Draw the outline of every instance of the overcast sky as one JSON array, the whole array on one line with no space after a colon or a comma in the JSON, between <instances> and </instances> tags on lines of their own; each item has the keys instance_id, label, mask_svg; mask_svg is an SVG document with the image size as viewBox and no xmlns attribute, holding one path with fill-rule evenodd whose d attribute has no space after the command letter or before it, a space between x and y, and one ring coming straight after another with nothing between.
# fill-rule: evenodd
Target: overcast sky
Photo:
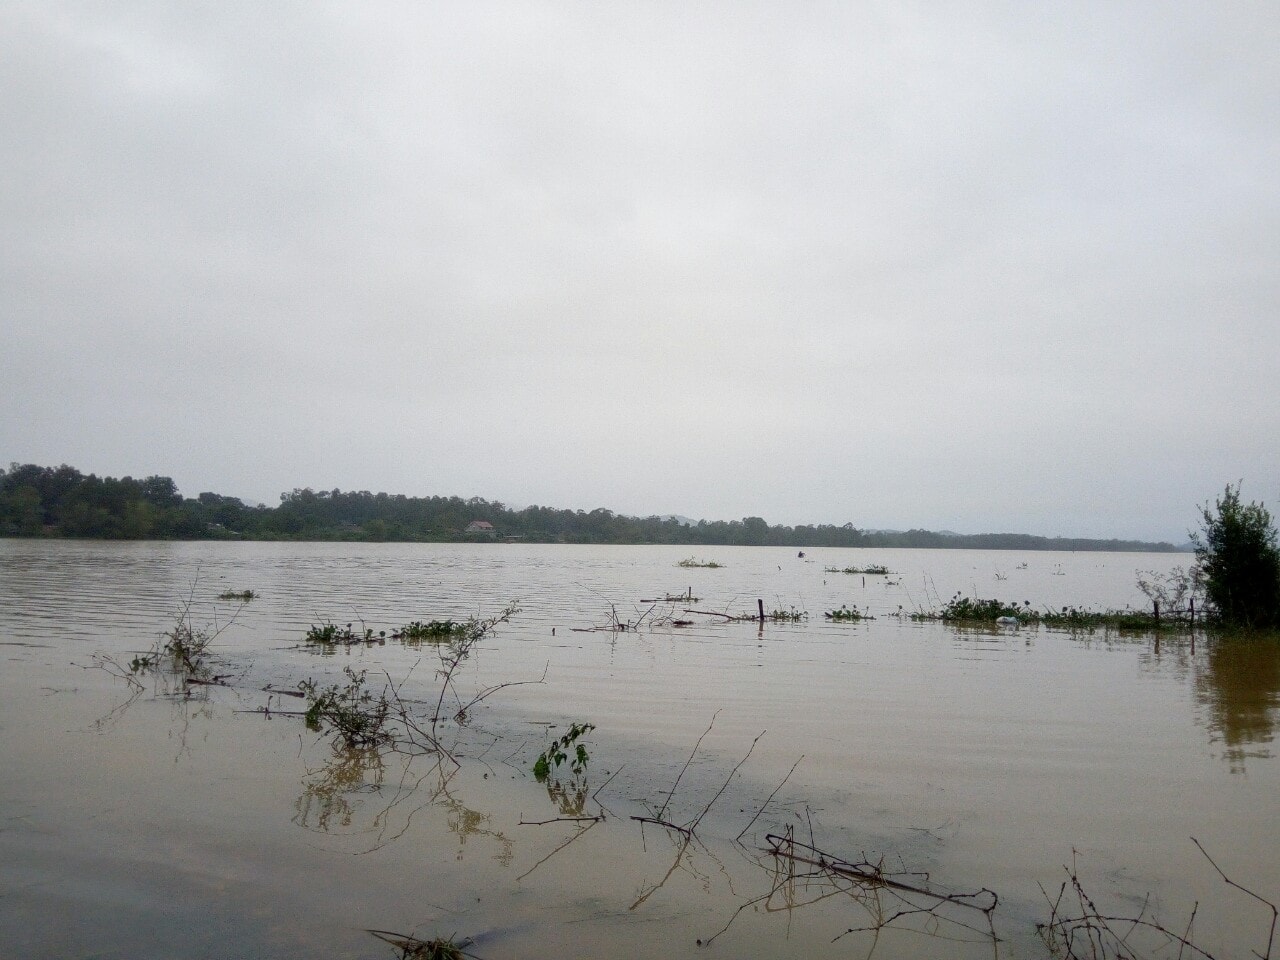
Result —
<instances>
[{"instance_id":1,"label":"overcast sky","mask_svg":"<svg viewBox=\"0 0 1280 960\"><path fill-rule=\"evenodd\" d=\"M272 504L295 486L481 497L506 503L791 523L1183 540L1201 504L1241 478L1244 496L1280 508L1280 9L1274 2L866 3L380 3L6 0L0 21L0 458L119 476L171 475L187 497L208 490Z\"/></svg>"}]
</instances>

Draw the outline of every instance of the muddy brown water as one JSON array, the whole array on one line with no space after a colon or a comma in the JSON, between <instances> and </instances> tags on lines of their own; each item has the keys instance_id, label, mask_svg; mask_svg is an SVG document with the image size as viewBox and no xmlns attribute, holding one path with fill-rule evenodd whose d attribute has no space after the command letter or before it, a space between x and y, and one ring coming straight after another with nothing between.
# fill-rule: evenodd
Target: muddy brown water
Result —
<instances>
[{"instance_id":1,"label":"muddy brown water","mask_svg":"<svg viewBox=\"0 0 1280 960\"><path fill-rule=\"evenodd\" d=\"M1221 880L1189 838L1197 837L1231 879L1272 900L1280 899L1280 774L1272 744L1280 703L1277 644L1123 636L1029 628L966 630L894 617L962 593L1051 607L1144 605L1134 573L1188 564L1187 555L817 550L731 548L468 545L82 543L3 541L0 552L0 957L378 958L396 955L366 930L473 939L477 957L1045 957L1037 931L1071 864L1103 913L1148 917L1182 934L1194 909L1191 939L1220 958L1265 951L1270 912ZM441 733L459 761L338 751L294 717L260 712L296 709L297 701L262 690L338 680L345 665L394 681L425 716L439 694L434 651L391 642L321 655L300 644L308 625L329 621L389 631L408 621L492 615L514 601L522 610L487 637L457 675L461 698L513 680ZM189 597L195 624L221 630L211 650L229 687L183 688L153 675L138 693L103 665L149 649ZM871 886L770 856L765 836L788 833L836 858L876 863L899 878L946 893L994 890L1000 902L991 915ZM530 772L536 755L575 720L592 722L586 777L554 795ZM770 609L807 610L808 620L755 626L681 610L747 612L760 597ZM696 603L660 603L637 631L592 629L640 618L653 599L692 590ZM854 603L877 619L848 624L826 622L821 612ZM636 819L658 815L674 824L699 819L693 838ZM582 793L596 823L557 821ZM886 563L890 578L832 573L826 570ZM238 612L217 593L247 588L260 595ZM723 563L720 569L678 567L689 556Z\"/></svg>"}]
</instances>

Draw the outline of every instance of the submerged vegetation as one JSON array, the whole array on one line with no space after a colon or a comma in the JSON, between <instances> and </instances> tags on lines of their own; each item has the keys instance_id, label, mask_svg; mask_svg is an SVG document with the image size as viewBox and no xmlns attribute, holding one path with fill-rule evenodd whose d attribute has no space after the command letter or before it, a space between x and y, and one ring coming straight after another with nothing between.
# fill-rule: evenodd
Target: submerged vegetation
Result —
<instances>
[{"instance_id":1,"label":"submerged vegetation","mask_svg":"<svg viewBox=\"0 0 1280 960\"><path fill-rule=\"evenodd\" d=\"M823 613L825 618L837 622L853 622L872 619L876 619L859 609L856 604L850 606L842 604L840 608Z\"/></svg>"},{"instance_id":2,"label":"submerged vegetation","mask_svg":"<svg viewBox=\"0 0 1280 960\"><path fill-rule=\"evenodd\" d=\"M435 643L445 643L454 638L463 636L469 628L468 623L450 620L433 620L428 622L414 621L405 625L393 632L392 638L408 644Z\"/></svg>"},{"instance_id":3,"label":"submerged vegetation","mask_svg":"<svg viewBox=\"0 0 1280 960\"><path fill-rule=\"evenodd\" d=\"M677 566L684 568L697 568L720 569L723 565L715 561L700 560L692 557L678 561Z\"/></svg>"},{"instance_id":4,"label":"submerged vegetation","mask_svg":"<svg viewBox=\"0 0 1280 960\"><path fill-rule=\"evenodd\" d=\"M840 573L850 575L888 575L890 572L886 566L877 564L873 564L860 567L855 566L851 566L843 568L831 567L824 568L824 572L831 573Z\"/></svg>"},{"instance_id":5,"label":"submerged vegetation","mask_svg":"<svg viewBox=\"0 0 1280 960\"><path fill-rule=\"evenodd\" d=\"M149 650L136 653L126 666L129 677L136 677L162 670L185 687L191 684L203 684L220 682L222 678L214 675L211 664L211 647L219 635L233 623L248 599L240 596L241 605L225 621L200 624L196 622L193 609L198 582L198 576L188 595L176 615L172 626L162 634ZM121 670L116 661L104 656L99 665L118 674Z\"/></svg>"},{"instance_id":6,"label":"submerged vegetation","mask_svg":"<svg viewBox=\"0 0 1280 960\"><path fill-rule=\"evenodd\" d=\"M1162 616L1153 611L1120 610L1094 611L1068 606L1055 610L1037 610L1026 599L1022 603L970 597L957 593L939 609L914 611L906 615L913 621L937 621L961 624L1034 625L1072 629L1112 629L1143 632L1187 628L1186 612L1168 611Z\"/></svg>"},{"instance_id":7,"label":"submerged vegetation","mask_svg":"<svg viewBox=\"0 0 1280 960\"><path fill-rule=\"evenodd\" d=\"M461 960L473 956L463 949L468 945L467 941L456 941L452 938L438 938L422 940L415 937L396 934L387 931L369 930L370 934L397 948L401 960Z\"/></svg>"},{"instance_id":8,"label":"submerged vegetation","mask_svg":"<svg viewBox=\"0 0 1280 960\"><path fill-rule=\"evenodd\" d=\"M773 622L786 622L791 623L800 622L808 619L808 612L790 605L787 609L776 608L772 610L764 612L764 619ZM742 619L749 620L753 618L759 620L759 614L751 614L749 611L743 614Z\"/></svg>"},{"instance_id":9,"label":"submerged vegetation","mask_svg":"<svg viewBox=\"0 0 1280 960\"><path fill-rule=\"evenodd\" d=\"M320 647L353 646L363 644L385 643L386 633L382 631L375 635L372 629L364 627L358 632L353 629L353 623L349 622L343 628L330 622L325 622L320 624L313 624L308 630L304 638L304 643Z\"/></svg>"},{"instance_id":10,"label":"submerged vegetation","mask_svg":"<svg viewBox=\"0 0 1280 960\"><path fill-rule=\"evenodd\" d=\"M1239 483L1233 488L1230 484L1212 507L1206 504L1201 511L1203 529L1192 537L1206 595L1213 606L1215 619L1228 626L1251 628L1280 628L1280 547L1277 542L1277 532L1269 512L1262 503L1241 504Z\"/></svg>"},{"instance_id":11,"label":"submerged vegetation","mask_svg":"<svg viewBox=\"0 0 1280 960\"><path fill-rule=\"evenodd\" d=\"M348 680L345 684L335 683L323 688L310 679L302 681L298 686L308 703L304 716L306 727L317 732L332 731L347 748L358 749L376 747L389 742L392 734L385 728L392 708L385 691L377 695L367 689L367 671L357 672L347 665L343 671Z\"/></svg>"}]
</instances>

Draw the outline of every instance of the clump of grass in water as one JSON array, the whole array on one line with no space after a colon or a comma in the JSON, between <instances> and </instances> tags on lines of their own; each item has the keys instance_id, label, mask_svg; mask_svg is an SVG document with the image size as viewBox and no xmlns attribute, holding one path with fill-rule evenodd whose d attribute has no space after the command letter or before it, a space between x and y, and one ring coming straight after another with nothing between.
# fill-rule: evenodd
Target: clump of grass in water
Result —
<instances>
[{"instance_id":1,"label":"clump of grass in water","mask_svg":"<svg viewBox=\"0 0 1280 960\"><path fill-rule=\"evenodd\" d=\"M369 627L360 632L354 631L352 622L343 627L328 622L318 625L312 625L308 630L303 640L307 645L330 646L350 646L364 644L385 643L386 637L385 631L379 631L376 635Z\"/></svg>"},{"instance_id":2,"label":"clump of grass in water","mask_svg":"<svg viewBox=\"0 0 1280 960\"><path fill-rule=\"evenodd\" d=\"M138 676L167 667L172 674L186 683L202 683L217 682L221 679L213 676L208 661L210 647L219 635L234 623L240 610L249 598L242 595L235 595L242 605L224 622L196 627L192 610L198 583L197 577L170 630L164 632L150 650L136 655L129 663L126 678L136 685ZM115 664L109 657L106 663Z\"/></svg>"},{"instance_id":3,"label":"clump of grass in water","mask_svg":"<svg viewBox=\"0 0 1280 960\"><path fill-rule=\"evenodd\" d=\"M859 610L856 605L849 607L842 605L839 609L831 611L825 612L824 617L831 620L839 622L851 622L865 620L876 619L874 617Z\"/></svg>"},{"instance_id":4,"label":"clump of grass in water","mask_svg":"<svg viewBox=\"0 0 1280 960\"><path fill-rule=\"evenodd\" d=\"M206 661L208 649L216 634L202 628L196 628L190 618L185 613L179 616L172 629L164 633L161 641L147 653L136 656L128 665L132 674L143 674L160 667L165 660L171 672L181 677L198 680L206 677L210 672Z\"/></svg>"},{"instance_id":5,"label":"clump of grass in water","mask_svg":"<svg viewBox=\"0 0 1280 960\"><path fill-rule=\"evenodd\" d=\"M1016 619L1018 623L1072 629L1113 629L1129 631L1181 630L1186 626L1170 616L1157 620L1153 613L1129 610L1090 611L1071 606L1062 607L1060 611L1037 612L1025 599L1021 604L997 600L965 597L958 593L939 611L920 611L910 614L910 619L917 621L938 621L956 623L996 623L1002 620Z\"/></svg>"},{"instance_id":6,"label":"clump of grass in water","mask_svg":"<svg viewBox=\"0 0 1280 960\"><path fill-rule=\"evenodd\" d=\"M235 600L233 601L248 602L258 597L254 590L235 591L227 590L217 596L219 600L228 601Z\"/></svg>"},{"instance_id":7,"label":"clump of grass in water","mask_svg":"<svg viewBox=\"0 0 1280 960\"><path fill-rule=\"evenodd\" d=\"M840 573L852 575L888 575L890 572L885 565L872 564L864 567L850 567L842 568L830 567L824 568L824 572L831 573Z\"/></svg>"},{"instance_id":8,"label":"clump of grass in water","mask_svg":"<svg viewBox=\"0 0 1280 960\"><path fill-rule=\"evenodd\" d=\"M771 611L766 611L764 615L765 619L772 622L800 622L808 619L809 615L807 611L803 611L791 606L788 610L775 609ZM746 611L739 619L745 620L759 620L759 612Z\"/></svg>"},{"instance_id":9,"label":"clump of grass in water","mask_svg":"<svg viewBox=\"0 0 1280 960\"><path fill-rule=\"evenodd\" d=\"M456 638L465 636L469 629L469 622L448 620L433 620L428 622L415 621L405 625L392 633L391 638L408 644L435 643L444 643Z\"/></svg>"},{"instance_id":10,"label":"clump of grass in water","mask_svg":"<svg viewBox=\"0 0 1280 960\"><path fill-rule=\"evenodd\" d=\"M464 951L463 947L469 945L469 939L458 942L451 938L437 938L424 941L412 936L406 936L372 929L367 932L400 950L400 960L460 960L472 956Z\"/></svg>"},{"instance_id":11,"label":"clump of grass in water","mask_svg":"<svg viewBox=\"0 0 1280 960\"><path fill-rule=\"evenodd\" d=\"M983 599L964 597L959 592L938 612L912 614L912 620L940 620L946 622L994 622L1003 617L1015 617L1024 622L1033 622L1039 616L1030 606L1029 601L1024 601L1022 606L993 599Z\"/></svg>"},{"instance_id":12,"label":"clump of grass in water","mask_svg":"<svg viewBox=\"0 0 1280 960\"><path fill-rule=\"evenodd\" d=\"M677 566L684 568L703 568L718 569L723 568L723 565L714 561L699 560L695 558L691 557L679 561Z\"/></svg>"}]
</instances>

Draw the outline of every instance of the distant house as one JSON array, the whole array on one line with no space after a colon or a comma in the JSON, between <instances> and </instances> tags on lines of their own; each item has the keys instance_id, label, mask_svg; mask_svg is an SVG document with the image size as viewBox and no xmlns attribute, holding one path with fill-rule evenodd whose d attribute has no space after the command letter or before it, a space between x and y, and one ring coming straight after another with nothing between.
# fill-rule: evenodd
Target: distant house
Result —
<instances>
[{"instance_id":1,"label":"distant house","mask_svg":"<svg viewBox=\"0 0 1280 960\"><path fill-rule=\"evenodd\" d=\"M496 531L494 527L490 522L481 520L472 521L465 529L464 533L471 535L480 535L492 537L496 536Z\"/></svg>"}]
</instances>

